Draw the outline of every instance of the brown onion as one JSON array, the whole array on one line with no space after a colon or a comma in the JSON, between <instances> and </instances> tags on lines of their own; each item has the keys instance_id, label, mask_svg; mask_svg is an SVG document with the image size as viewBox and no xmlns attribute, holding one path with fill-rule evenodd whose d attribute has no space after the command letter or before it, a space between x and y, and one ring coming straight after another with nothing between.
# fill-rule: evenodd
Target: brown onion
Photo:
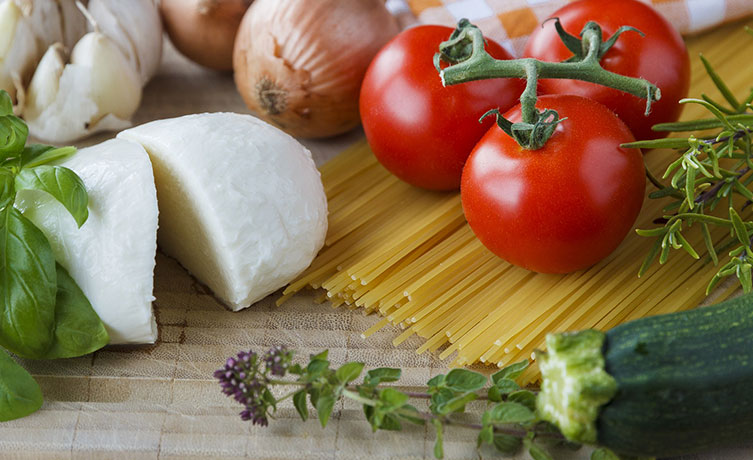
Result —
<instances>
[{"instance_id":1,"label":"brown onion","mask_svg":"<svg viewBox=\"0 0 753 460\"><path fill-rule=\"evenodd\" d=\"M311 138L332 136L349 130L359 124L358 100L361 82L371 60L380 48L399 31L397 21L386 9L382 0L256 0L243 19L236 40L233 60L236 84L248 107L262 118L295 136Z\"/></svg>"},{"instance_id":2,"label":"brown onion","mask_svg":"<svg viewBox=\"0 0 753 460\"><path fill-rule=\"evenodd\" d=\"M161 0L160 8L165 28L173 44L180 52L193 61L204 66L218 70L232 70L232 55L235 36L243 16L253 0Z\"/></svg>"}]
</instances>

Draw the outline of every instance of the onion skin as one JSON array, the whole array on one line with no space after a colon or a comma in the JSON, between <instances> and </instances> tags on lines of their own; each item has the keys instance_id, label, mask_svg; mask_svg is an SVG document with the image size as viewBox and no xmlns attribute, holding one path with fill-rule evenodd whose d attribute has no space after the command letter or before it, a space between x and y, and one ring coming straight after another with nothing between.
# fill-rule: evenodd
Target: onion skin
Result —
<instances>
[{"instance_id":1,"label":"onion skin","mask_svg":"<svg viewBox=\"0 0 753 460\"><path fill-rule=\"evenodd\" d=\"M256 0L243 19L236 40L233 59L236 84L247 106L261 118L297 137L310 138L328 137L349 131L360 123L358 104L361 83L371 60L383 45L399 32L397 21L386 9L383 0L320 0L312 1L290 0Z\"/></svg>"},{"instance_id":2,"label":"onion skin","mask_svg":"<svg viewBox=\"0 0 753 460\"><path fill-rule=\"evenodd\" d=\"M253 0L161 0L160 10L165 28L171 41L180 52L193 61L201 65L215 70L226 71L232 70L233 48L236 33L243 17Z\"/></svg>"}]
</instances>

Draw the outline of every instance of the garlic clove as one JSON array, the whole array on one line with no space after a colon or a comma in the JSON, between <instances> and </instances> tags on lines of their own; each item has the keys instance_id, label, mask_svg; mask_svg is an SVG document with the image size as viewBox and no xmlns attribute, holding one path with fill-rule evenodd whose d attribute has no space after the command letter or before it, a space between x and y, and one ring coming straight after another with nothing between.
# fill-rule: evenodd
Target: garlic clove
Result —
<instances>
[{"instance_id":1,"label":"garlic clove","mask_svg":"<svg viewBox=\"0 0 753 460\"><path fill-rule=\"evenodd\" d=\"M80 229L64 207L49 195L35 191L25 190L18 193L16 206L46 234L51 243L56 258L77 282L106 326L113 344L136 343L154 343L157 337L157 329L152 310L153 273L155 265L157 220L158 210L152 169L147 155L139 145L122 140L114 139L90 148L83 149L60 164L74 170L83 180L89 195L89 218Z\"/></svg>"},{"instance_id":2,"label":"garlic clove","mask_svg":"<svg viewBox=\"0 0 753 460\"><path fill-rule=\"evenodd\" d=\"M160 63L162 50L162 24L158 10L153 0L130 0L126 2L119 0L90 0L87 9L96 22L99 30L114 41L134 68L138 70L143 85L156 73Z\"/></svg>"},{"instance_id":3,"label":"garlic clove","mask_svg":"<svg viewBox=\"0 0 753 460\"><path fill-rule=\"evenodd\" d=\"M27 111L25 118L34 136L52 143L71 142L99 131L124 129L131 125L129 119L137 109L141 98L141 83L139 77L114 43L101 33L91 32L83 37L72 50L70 62L63 68L62 73L55 72L56 65L49 63L43 67L40 76L29 88L27 99L35 101L33 110ZM57 80L58 90L52 103L48 98L56 83L47 79Z\"/></svg>"},{"instance_id":4,"label":"garlic clove","mask_svg":"<svg viewBox=\"0 0 753 460\"><path fill-rule=\"evenodd\" d=\"M75 8L75 0L0 0L0 89L5 89L15 99L17 90L22 90L31 77L38 62L50 45L60 42L70 46L86 32L86 26L82 13Z\"/></svg>"},{"instance_id":5,"label":"garlic clove","mask_svg":"<svg viewBox=\"0 0 753 460\"><path fill-rule=\"evenodd\" d=\"M323 244L327 228L327 203L319 173L308 150L289 135L252 116L229 113L211 113L156 121L121 132L118 137L141 143L152 159L160 207L159 242L161 249L175 258L234 311L245 308L288 283L309 265Z\"/></svg>"},{"instance_id":6,"label":"garlic clove","mask_svg":"<svg viewBox=\"0 0 753 460\"><path fill-rule=\"evenodd\" d=\"M129 119L137 109L140 103L141 95L141 83L138 75L114 42L105 35L97 32L90 32L77 43L71 54L71 64L83 66L91 72L91 79L90 96L97 106L100 114L111 114L122 119Z\"/></svg>"},{"instance_id":7,"label":"garlic clove","mask_svg":"<svg viewBox=\"0 0 753 460\"><path fill-rule=\"evenodd\" d=\"M40 52L37 45L37 41L29 22L22 9L12 0L6 0L0 5L3 25L8 27L8 33L3 40L6 44L4 53L0 53L0 89L5 89L14 99L16 95L16 80L24 82L33 71L34 66L39 58Z\"/></svg>"},{"instance_id":8,"label":"garlic clove","mask_svg":"<svg viewBox=\"0 0 753 460\"><path fill-rule=\"evenodd\" d=\"M18 22L21 17L21 11L13 1L9 0L6 0L0 4L0 61L7 55L13 40Z\"/></svg>"},{"instance_id":9,"label":"garlic clove","mask_svg":"<svg viewBox=\"0 0 753 460\"><path fill-rule=\"evenodd\" d=\"M59 84L65 65L64 49L59 43L50 47L44 55L38 65L33 76L26 94L26 101L24 111L24 115L30 119L37 119L45 109L53 104L58 94Z\"/></svg>"}]
</instances>

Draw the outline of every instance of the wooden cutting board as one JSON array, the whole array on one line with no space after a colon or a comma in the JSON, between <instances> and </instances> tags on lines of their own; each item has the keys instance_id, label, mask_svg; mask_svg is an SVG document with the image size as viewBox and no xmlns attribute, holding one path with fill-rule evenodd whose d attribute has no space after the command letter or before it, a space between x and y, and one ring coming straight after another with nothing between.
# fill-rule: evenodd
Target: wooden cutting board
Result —
<instances>
[{"instance_id":1,"label":"wooden cutting board","mask_svg":"<svg viewBox=\"0 0 753 460\"><path fill-rule=\"evenodd\" d=\"M314 303L312 295L299 294L280 307L274 307L274 295L239 313L228 312L174 261L160 254L157 259L154 303L160 326L160 343L149 347L110 347L83 358L45 362L23 361L41 384L47 401L41 410L28 418L0 424L0 458L39 459L51 458L142 459L164 458L369 459L409 459L432 458L433 433L421 427L410 427L402 433L382 432L372 435L359 407L349 404L337 407L332 423L323 431L315 421L299 422L293 408L284 404L268 428L253 427L237 418L238 406L222 395L210 374L230 355L244 348L262 351L274 344L286 343L303 355L328 348L334 365L351 360L362 360L369 367L388 366L404 368L405 386L418 386L447 367L432 354L415 355L422 341L414 337L394 348L391 341L400 331L388 326L365 341L359 336L380 318ZM168 46L160 75L148 86L136 123L202 111L246 111L229 76L199 69L175 54ZM696 56L702 50L735 92L747 91L753 84L753 38L743 32L740 22L688 40L693 68L691 95L716 94ZM445 441L446 459L476 458L473 432L450 430ZM361 137L360 130L332 140L308 143L319 165ZM738 447L698 456L687 456L684 460L739 460L753 458L753 442ZM684 120L702 116L701 108L686 107ZM588 459L588 450L564 454L563 459Z\"/></svg>"}]
</instances>

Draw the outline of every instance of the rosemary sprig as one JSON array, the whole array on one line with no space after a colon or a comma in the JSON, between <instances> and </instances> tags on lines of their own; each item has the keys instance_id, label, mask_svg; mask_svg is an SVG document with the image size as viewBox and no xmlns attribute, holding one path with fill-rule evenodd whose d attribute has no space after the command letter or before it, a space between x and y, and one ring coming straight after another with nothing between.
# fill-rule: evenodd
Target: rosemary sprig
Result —
<instances>
[{"instance_id":1,"label":"rosemary sprig","mask_svg":"<svg viewBox=\"0 0 753 460\"><path fill-rule=\"evenodd\" d=\"M523 447L534 460L553 460L548 448L557 444L575 448L580 447L567 441L556 427L539 419L536 414L536 389L522 387L515 381L528 366L528 360L513 364L493 374L490 379L482 374L464 369L452 369L446 374L437 375L428 381L423 392L406 392L385 384L397 382L401 376L401 370L396 368L378 368L367 371L360 383L355 383L363 375L364 363L350 361L333 370L327 356L327 351L311 356L305 366L293 363L294 353L283 346L276 346L263 355L244 351L227 360L224 367L215 372L224 393L244 406L239 417L256 425L267 426L279 403L291 398L302 421L309 418L309 406L315 408L321 427L326 426L338 401L344 398L360 403L373 430L401 430L403 423L433 426L436 431L434 453L437 458L443 458L443 432L449 426L478 431L477 448L489 446L501 454L514 454ZM472 422L457 417L466 411L467 404L476 400L486 400L486 408L479 420ZM601 447L593 452L592 460L617 460L621 457ZM409 403L410 399L428 399L430 411L422 411ZM274 388L290 389L279 398L274 396Z\"/></svg>"},{"instance_id":2,"label":"rosemary sprig","mask_svg":"<svg viewBox=\"0 0 753 460\"><path fill-rule=\"evenodd\" d=\"M753 163L753 112L751 108L753 88L743 100L738 100L706 59L701 56L706 71L727 103L723 104L704 94L698 99L685 99L679 102L702 105L710 114L710 118L691 121L660 124L653 127L655 131L690 132L688 136L630 143L627 147L676 149L679 157L667 167L661 179L670 181L665 185L648 171L651 181L658 190L651 193L650 198L659 199L670 198L669 203L664 208L665 215L654 222L664 224L658 228L637 230L638 234L657 239L639 271L639 276L645 273L658 256L660 265L665 263L672 249L681 249L697 260L701 257L684 236L694 224L700 229L710 261L719 266L719 254L728 250L729 260L723 263L707 286L707 295L723 278L735 276L746 293L753 288L751 272L753 265L753 222L747 208L752 203ZM729 230L727 237L715 242L711 235L711 227L723 227ZM697 131L718 130L712 134L691 134Z\"/></svg>"}]
</instances>

